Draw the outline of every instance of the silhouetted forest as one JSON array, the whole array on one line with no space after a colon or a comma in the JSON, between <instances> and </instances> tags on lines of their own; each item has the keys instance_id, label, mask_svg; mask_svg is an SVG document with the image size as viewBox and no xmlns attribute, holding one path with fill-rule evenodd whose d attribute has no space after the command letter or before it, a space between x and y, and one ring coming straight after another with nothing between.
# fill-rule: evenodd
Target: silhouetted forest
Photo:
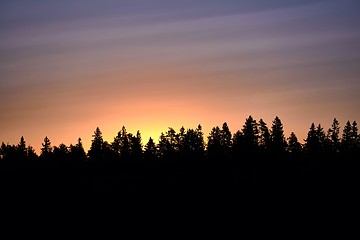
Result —
<instances>
[{"instance_id":1,"label":"silhouetted forest","mask_svg":"<svg viewBox=\"0 0 360 240\"><path fill-rule=\"evenodd\" d=\"M128 133L125 127L120 130L111 142L104 141L101 130L97 127L92 137L92 143L88 153L84 149L80 137L76 144L52 146L49 138L45 136L39 157L31 146L27 146L23 136L17 145L2 143L0 151L1 188L14 191L63 191L67 192L100 191L107 191L131 194L162 194L225 195L239 195L243 189L249 188L266 189L278 188L287 189L328 189L354 186L357 182L360 141L356 122L347 121L341 133L339 121L335 118L330 128L326 132L321 125L311 124L304 145L300 143L293 131L287 139L283 130L283 125L279 117L275 118L269 127L261 118L258 122L250 116L246 120L241 130L231 133L227 123L213 128L205 138L200 124L196 129L181 128L178 132L171 128L166 132L162 132L157 145L151 137L144 146L139 130L136 134Z\"/></svg>"}]
</instances>

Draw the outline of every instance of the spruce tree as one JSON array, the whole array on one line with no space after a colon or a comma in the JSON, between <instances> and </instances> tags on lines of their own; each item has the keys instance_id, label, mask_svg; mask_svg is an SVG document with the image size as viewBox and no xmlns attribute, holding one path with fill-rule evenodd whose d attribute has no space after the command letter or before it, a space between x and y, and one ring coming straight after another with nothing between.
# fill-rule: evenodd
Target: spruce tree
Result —
<instances>
[{"instance_id":1,"label":"spruce tree","mask_svg":"<svg viewBox=\"0 0 360 240\"><path fill-rule=\"evenodd\" d=\"M266 123L262 120L264 119L260 119L259 122L259 144L260 150L264 153L268 152L269 148L270 148L271 142L270 133Z\"/></svg>"},{"instance_id":2,"label":"spruce tree","mask_svg":"<svg viewBox=\"0 0 360 240\"><path fill-rule=\"evenodd\" d=\"M151 161L156 159L157 157L157 150L156 145L151 137L150 137L148 142L145 146L144 156L145 160L149 160Z\"/></svg>"},{"instance_id":3,"label":"spruce tree","mask_svg":"<svg viewBox=\"0 0 360 240\"><path fill-rule=\"evenodd\" d=\"M53 150L51 146L51 142L47 136L44 139L44 143L42 143L41 153L40 156L42 159L46 159L46 160L50 158Z\"/></svg>"},{"instance_id":4,"label":"spruce tree","mask_svg":"<svg viewBox=\"0 0 360 240\"><path fill-rule=\"evenodd\" d=\"M246 119L246 120L242 130L243 136L243 144L244 148L243 149L245 154L248 155L252 155L256 154L256 153L258 146L259 133L258 128L256 121L256 120L253 119L251 115Z\"/></svg>"},{"instance_id":5,"label":"spruce tree","mask_svg":"<svg viewBox=\"0 0 360 240\"><path fill-rule=\"evenodd\" d=\"M291 133L288 139L288 148L287 146L288 151L291 155L295 156L299 154L300 154L301 150L301 144L299 143L297 138L294 132L291 132Z\"/></svg>"},{"instance_id":6,"label":"spruce tree","mask_svg":"<svg viewBox=\"0 0 360 240\"><path fill-rule=\"evenodd\" d=\"M285 153L287 145L284 134L283 127L283 126L279 117L277 116L276 116L273 122L271 130L271 137L270 135L271 141L271 151L276 154L280 154Z\"/></svg>"},{"instance_id":7,"label":"spruce tree","mask_svg":"<svg viewBox=\"0 0 360 240\"><path fill-rule=\"evenodd\" d=\"M91 146L89 151L88 154L92 162L96 162L101 161L101 160L103 153L103 147L104 141L102 136L102 132L101 132L99 127L97 127L93 135L91 136L93 137Z\"/></svg>"}]
</instances>

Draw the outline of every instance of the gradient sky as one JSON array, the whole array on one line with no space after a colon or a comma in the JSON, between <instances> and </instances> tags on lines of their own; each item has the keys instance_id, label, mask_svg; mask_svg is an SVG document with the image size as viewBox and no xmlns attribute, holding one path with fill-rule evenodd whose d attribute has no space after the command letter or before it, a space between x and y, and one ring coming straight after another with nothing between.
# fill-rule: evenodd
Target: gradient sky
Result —
<instances>
[{"instance_id":1,"label":"gradient sky","mask_svg":"<svg viewBox=\"0 0 360 240\"><path fill-rule=\"evenodd\" d=\"M356 0L225 0L64 0L60 1L50 0L0 0L0 141L16 145L22 135L38 152L45 136L49 137L53 145L76 143L78 137L82 137L86 150L90 146L92 134L98 125L102 131L105 139L110 142L124 124L129 132L141 131L145 144L150 136L156 139L171 126L178 130L182 125L186 128L195 128L200 122L207 138L210 129L226 121L233 132L242 128L246 117L251 114L255 119L263 118L269 126L276 115L283 121L286 136L293 130L300 140L304 139L311 123L322 123L326 130L334 117L339 118L342 127L346 120L360 120L360 1Z\"/></svg>"}]
</instances>

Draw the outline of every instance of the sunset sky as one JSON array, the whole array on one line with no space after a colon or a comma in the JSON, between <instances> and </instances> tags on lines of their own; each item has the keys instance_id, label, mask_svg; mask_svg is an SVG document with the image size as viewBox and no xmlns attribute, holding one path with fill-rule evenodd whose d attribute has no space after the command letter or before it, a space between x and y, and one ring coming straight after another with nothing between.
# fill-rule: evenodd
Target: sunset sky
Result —
<instances>
[{"instance_id":1,"label":"sunset sky","mask_svg":"<svg viewBox=\"0 0 360 240\"><path fill-rule=\"evenodd\" d=\"M360 1L353 0L135 0L9 0L0 2L0 142L17 144L21 136L38 151L45 136L49 137L53 145L76 143L77 138L81 136L86 149L90 147L92 134L97 126L101 128L105 140L111 142L123 125L132 133L141 130L144 145L150 136L156 139L171 126L177 130L181 127L194 128L201 123L206 138L211 128L226 121L232 132L242 128L245 120L250 114L257 120L262 117L269 126L276 115L283 121L286 138L293 130L300 140L304 139L312 122L321 123L327 130L335 116L343 127L347 120L360 120Z\"/></svg>"}]
</instances>

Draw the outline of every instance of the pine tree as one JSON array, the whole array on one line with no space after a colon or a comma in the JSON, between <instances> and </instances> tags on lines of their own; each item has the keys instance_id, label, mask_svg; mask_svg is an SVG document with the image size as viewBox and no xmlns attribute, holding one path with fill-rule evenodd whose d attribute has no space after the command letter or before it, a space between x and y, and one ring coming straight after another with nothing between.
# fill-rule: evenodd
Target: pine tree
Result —
<instances>
[{"instance_id":1,"label":"pine tree","mask_svg":"<svg viewBox=\"0 0 360 240\"><path fill-rule=\"evenodd\" d=\"M316 131L317 137L318 137L319 145L319 150L322 151L324 147L326 137L324 131L324 130L321 125L322 124L318 124Z\"/></svg>"},{"instance_id":2,"label":"pine tree","mask_svg":"<svg viewBox=\"0 0 360 240\"><path fill-rule=\"evenodd\" d=\"M54 163L55 161L57 165L62 164L67 164L68 156L69 152L67 146L63 143L58 146L59 147L55 146L54 149L53 153L54 157Z\"/></svg>"},{"instance_id":3,"label":"pine tree","mask_svg":"<svg viewBox=\"0 0 360 240\"><path fill-rule=\"evenodd\" d=\"M277 116L276 116L273 122L271 130L271 137L270 135L271 141L271 151L275 154L281 154L285 153L287 145L284 134L283 127L283 126L279 117Z\"/></svg>"},{"instance_id":4,"label":"pine tree","mask_svg":"<svg viewBox=\"0 0 360 240\"><path fill-rule=\"evenodd\" d=\"M42 145L40 157L44 159L49 159L51 155L53 150L51 146L51 142L47 136L44 139L44 143L42 143Z\"/></svg>"},{"instance_id":5,"label":"pine tree","mask_svg":"<svg viewBox=\"0 0 360 240\"><path fill-rule=\"evenodd\" d=\"M97 127L93 135L91 136L93 137L92 142L90 149L88 153L89 156L91 161L96 162L101 161L103 153L103 147L104 141L102 136L102 132L101 132L99 127Z\"/></svg>"},{"instance_id":6,"label":"pine tree","mask_svg":"<svg viewBox=\"0 0 360 240\"><path fill-rule=\"evenodd\" d=\"M213 127L208 137L207 149L208 157L211 162L213 162L222 158L222 151L223 153L221 136L222 134L220 129L217 125L216 127Z\"/></svg>"},{"instance_id":7,"label":"pine tree","mask_svg":"<svg viewBox=\"0 0 360 240\"><path fill-rule=\"evenodd\" d=\"M73 166L74 166L77 168L85 167L86 163L86 154L84 149L83 146L81 138L78 138L77 144L74 146L75 145L70 145L70 149L69 156L72 162Z\"/></svg>"},{"instance_id":8,"label":"pine tree","mask_svg":"<svg viewBox=\"0 0 360 240\"><path fill-rule=\"evenodd\" d=\"M150 137L148 142L145 146L144 157L146 160L150 160L151 161L156 159L157 157L157 150L156 145L151 137Z\"/></svg>"},{"instance_id":9,"label":"pine tree","mask_svg":"<svg viewBox=\"0 0 360 240\"><path fill-rule=\"evenodd\" d=\"M359 139L358 131L357 122L355 121L353 121L351 129L351 139L352 147L354 150L358 147Z\"/></svg>"},{"instance_id":10,"label":"pine tree","mask_svg":"<svg viewBox=\"0 0 360 240\"><path fill-rule=\"evenodd\" d=\"M352 124L348 120L343 130L342 142L341 143L343 151L349 153L354 153L357 151L359 151L359 139L357 123L355 120Z\"/></svg>"},{"instance_id":11,"label":"pine tree","mask_svg":"<svg viewBox=\"0 0 360 240\"><path fill-rule=\"evenodd\" d=\"M227 160L230 156L231 147L232 143L232 135L226 122L224 122L222 127L221 134L221 139L220 139L223 152L225 160L226 158Z\"/></svg>"},{"instance_id":12,"label":"pine tree","mask_svg":"<svg viewBox=\"0 0 360 240\"><path fill-rule=\"evenodd\" d=\"M310 153L314 152L317 147L318 139L317 141L317 136L315 128L315 124L313 122L310 127L310 129L305 140L305 147L307 152Z\"/></svg>"},{"instance_id":13,"label":"pine tree","mask_svg":"<svg viewBox=\"0 0 360 240\"><path fill-rule=\"evenodd\" d=\"M340 148L340 137L339 139L340 129L338 119L334 118L331 127L328 131L328 133L326 139L326 149L331 152L334 153L338 152Z\"/></svg>"},{"instance_id":14,"label":"pine tree","mask_svg":"<svg viewBox=\"0 0 360 240\"><path fill-rule=\"evenodd\" d=\"M342 146L342 150L345 152L349 152L351 150L352 142L352 126L350 122L351 121L347 121L345 126L344 127L342 136L342 140L341 144Z\"/></svg>"},{"instance_id":15,"label":"pine tree","mask_svg":"<svg viewBox=\"0 0 360 240\"><path fill-rule=\"evenodd\" d=\"M197 128L195 129L196 139L195 146L196 158L200 161L202 161L204 159L205 147L203 134L202 130L202 126L199 124Z\"/></svg>"},{"instance_id":16,"label":"pine tree","mask_svg":"<svg viewBox=\"0 0 360 240\"><path fill-rule=\"evenodd\" d=\"M259 141L259 146L262 152L264 152L264 153L268 151L270 147L271 143L270 133L266 123L262 120L264 119L260 119L259 122L259 134L260 132Z\"/></svg>"},{"instance_id":17,"label":"pine tree","mask_svg":"<svg viewBox=\"0 0 360 240\"><path fill-rule=\"evenodd\" d=\"M294 156L295 154L295 156L299 154L300 154L301 150L301 144L299 143L297 138L294 132L291 132L291 133L288 139L288 148L287 148L289 153Z\"/></svg>"},{"instance_id":18,"label":"pine tree","mask_svg":"<svg viewBox=\"0 0 360 240\"><path fill-rule=\"evenodd\" d=\"M131 135L128 134L126 129L125 126L123 126L121 131L120 138L120 149L121 159L124 160L129 160L131 155Z\"/></svg>"},{"instance_id":19,"label":"pine tree","mask_svg":"<svg viewBox=\"0 0 360 240\"><path fill-rule=\"evenodd\" d=\"M113 142L111 143L111 147L114 154L115 154L115 158L120 159L120 155L121 155L120 151L121 147L121 132L120 130L117 134L117 136L115 136Z\"/></svg>"},{"instance_id":20,"label":"pine tree","mask_svg":"<svg viewBox=\"0 0 360 240\"><path fill-rule=\"evenodd\" d=\"M258 147L258 143L259 133L256 121L253 119L251 115L246 119L246 120L242 130L243 136L243 149L245 154L248 155L252 155L256 153Z\"/></svg>"},{"instance_id":21,"label":"pine tree","mask_svg":"<svg viewBox=\"0 0 360 240\"><path fill-rule=\"evenodd\" d=\"M242 132L238 130L233 136L232 141L232 155L233 161L236 161L240 159L243 153L244 141L244 136Z\"/></svg>"},{"instance_id":22,"label":"pine tree","mask_svg":"<svg viewBox=\"0 0 360 240\"><path fill-rule=\"evenodd\" d=\"M177 154L179 150L179 144L178 146L179 141L179 137L178 136L173 128L169 127L169 129L166 134L162 133L161 134L158 145L159 155L162 159L175 160L176 156L176 152Z\"/></svg>"},{"instance_id":23,"label":"pine tree","mask_svg":"<svg viewBox=\"0 0 360 240\"><path fill-rule=\"evenodd\" d=\"M142 158L143 151L142 150L142 146L140 130L139 132L138 130L136 136L132 136L131 139L131 158L136 161L140 161Z\"/></svg>"},{"instance_id":24,"label":"pine tree","mask_svg":"<svg viewBox=\"0 0 360 240\"><path fill-rule=\"evenodd\" d=\"M27 154L26 153L27 148L26 147L26 143L23 136L20 139L20 141L18 145L17 146L17 150L20 154L22 156L26 157Z\"/></svg>"}]
</instances>

